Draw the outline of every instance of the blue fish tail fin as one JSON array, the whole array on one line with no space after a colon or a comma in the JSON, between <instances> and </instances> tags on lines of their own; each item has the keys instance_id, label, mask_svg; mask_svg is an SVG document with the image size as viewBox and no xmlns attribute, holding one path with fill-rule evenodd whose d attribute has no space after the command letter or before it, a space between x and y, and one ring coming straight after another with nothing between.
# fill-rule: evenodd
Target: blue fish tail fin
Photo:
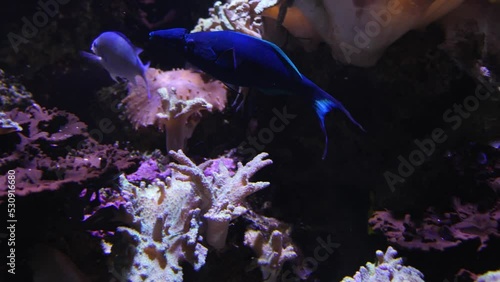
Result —
<instances>
[{"instance_id":1,"label":"blue fish tail fin","mask_svg":"<svg viewBox=\"0 0 500 282\"><path fill-rule=\"evenodd\" d=\"M361 130L365 132L365 129L355 120L347 109L337 100L319 87L315 87L313 94L313 105L320 122L321 129L325 137L325 147L323 153L322 159L326 158L328 143L328 136L327 134L324 120L327 113L334 109L338 109L342 111L351 121L353 123L358 126Z\"/></svg>"}]
</instances>

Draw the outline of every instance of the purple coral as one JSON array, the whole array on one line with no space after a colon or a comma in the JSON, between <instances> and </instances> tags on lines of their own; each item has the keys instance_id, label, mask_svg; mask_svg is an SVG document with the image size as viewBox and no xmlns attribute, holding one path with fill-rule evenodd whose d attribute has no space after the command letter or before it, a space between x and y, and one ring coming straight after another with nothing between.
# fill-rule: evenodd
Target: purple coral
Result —
<instances>
[{"instance_id":1,"label":"purple coral","mask_svg":"<svg viewBox=\"0 0 500 282\"><path fill-rule=\"evenodd\" d=\"M234 159L229 158L225 157L222 157L211 161L208 166L204 169L204 172L205 176L214 176L214 173L221 173L221 166L228 170L228 171L231 176L234 175L234 171L236 168L236 164L234 160Z\"/></svg>"},{"instance_id":2,"label":"purple coral","mask_svg":"<svg viewBox=\"0 0 500 282\"><path fill-rule=\"evenodd\" d=\"M15 110L5 113L8 118L21 125L24 130L15 134L19 137L16 143L9 148L3 148L0 157L0 171L16 170L16 194L22 196L36 192L59 189L70 184L77 184L84 186L119 172L134 168L138 160L125 150L119 149L111 145L101 145L86 132L87 126L72 114L55 109L51 110L43 109L35 104L24 111ZM7 194L6 185L0 185L0 202ZM4 174L0 178L0 184L5 184L7 180Z\"/></svg>"},{"instance_id":3,"label":"purple coral","mask_svg":"<svg viewBox=\"0 0 500 282\"><path fill-rule=\"evenodd\" d=\"M137 171L131 174L127 175L127 180L133 182L146 181L150 183L156 179L165 180L169 175L170 177L171 172L170 168L161 169L158 164L158 160L154 158L150 158L141 163Z\"/></svg>"},{"instance_id":4,"label":"purple coral","mask_svg":"<svg viewBox=\"0 0 500 282\"><path fill-rule=\"evenodd\" d=\"M480 240L480 245L477 250L485 248L491 236L500 237L500 231L499 227L500 217L500 203L486 212L480 212L475 204L461 204L458 199L454 201L454 211L440 214L431 209L427 210L422 221L418 223L412 220L408 214L402 219L395 218L393 214L388 211L376 211L369 221L374 230L382 232L386 237L388 241L403 248L412 249L420 249L426 251L431 249L442 250L459 245L463 242L471 240Z\"/></svg>"}]
</instances>

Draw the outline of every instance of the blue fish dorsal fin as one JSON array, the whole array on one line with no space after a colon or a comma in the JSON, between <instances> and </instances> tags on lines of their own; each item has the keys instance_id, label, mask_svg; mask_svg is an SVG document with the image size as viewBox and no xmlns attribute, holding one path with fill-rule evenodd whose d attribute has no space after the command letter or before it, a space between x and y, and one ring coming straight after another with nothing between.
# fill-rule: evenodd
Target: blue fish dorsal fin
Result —
<instances>
[{"instance_id":1,"label":"blue fish dorsal fin","mask_svg":"<svg viewBox=\"0 0 500 282\"><path fill-rule=\"evenodd\" d=\"M283 51L281 48L280 48L275 44L271 42L266 40L260 39L261 40L268 44L276 51L278 56L282 61L293 73L296 78L296 79L301 80L303 78L301 73L290 59Z\"/></svg>"},{"instance_id":2,"label":"blue fish dorsal fin","mask_svg":"<svg viewBox=\"0 0 500 282\"><path fill-rule=\"evenodd\" d=\"M237 66L236 56L234 48L232 48L225 51L220 54L215 62L217 65L222 66L227 69L236 70Z\"/></svg>"}]
</instances>

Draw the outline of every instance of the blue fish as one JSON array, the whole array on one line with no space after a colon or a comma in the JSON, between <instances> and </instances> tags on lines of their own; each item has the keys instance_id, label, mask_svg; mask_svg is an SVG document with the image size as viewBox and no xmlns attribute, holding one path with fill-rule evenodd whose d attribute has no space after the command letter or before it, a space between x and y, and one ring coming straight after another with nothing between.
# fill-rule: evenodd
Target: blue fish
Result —
<instances>
[{"instance_id":1,"label":"blue fish","mask_svg":"<svg viewBox=\"0 0 500 282\"><path fill-rule=\"evenodd\" d=\"M118 77L124 78L135 85L137 85L135 77L140 76L144 79L148 96L150 98L149 85L145 73L149 66L149 63L143 64L138 55L144 50L134 46L126 36L118 32L112 31L101 33L92 43L91 49L94 54L82 51L81 55L105 68L108 72L113 80L117 81Z\"/></svg>"},{"instance_id":2,"label":"blue fish","mask_svg":"<svg viewBox=\"0 0 500 282\"><path fill-rule=\"evenodd\" d=\"M282 94L301 95L312 103L320 122L321 129L325 137L325 146L322 158L326 158L328 137L325 127L324 120L325 115L333 109L339 109L357 126L364 131L363 127L356 121L342 104L299 72L297 68L283 51L273 43L240 33L231 31L200 32L190 33L186 29L180 28L154 31L150 33L150 39L160 44L171 46L183 52L189 62L224 83L255 88L267 94Z\"/></svg>"}]
</instances>

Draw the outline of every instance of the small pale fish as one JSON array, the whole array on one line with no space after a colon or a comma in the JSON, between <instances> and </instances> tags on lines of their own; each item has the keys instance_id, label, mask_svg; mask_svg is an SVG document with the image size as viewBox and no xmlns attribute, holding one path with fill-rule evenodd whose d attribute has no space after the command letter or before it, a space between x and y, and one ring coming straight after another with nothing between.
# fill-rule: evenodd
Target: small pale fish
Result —
<instances>
[{"instance_id":1,"label":"small pale fish","mask_svg":"<svg viewBox=\"0 0 500 282\"><path fill-rule=\"evenodd\" d=\"M117 77L124 78L135 85L137 85L136 76L140 76L144 79L148 96L150 97L149 85L145 75L146 71L149 67L149 63L145 64L144 65L138 55L144 50L133 45L127 37L121 33L113 31L109 31L101 34L93 41L91 48L93 54L82 50L81 55L86 58L94 62L99 64L108 71L112 79L118 82Z\"/></svg>"}]
</instances>

